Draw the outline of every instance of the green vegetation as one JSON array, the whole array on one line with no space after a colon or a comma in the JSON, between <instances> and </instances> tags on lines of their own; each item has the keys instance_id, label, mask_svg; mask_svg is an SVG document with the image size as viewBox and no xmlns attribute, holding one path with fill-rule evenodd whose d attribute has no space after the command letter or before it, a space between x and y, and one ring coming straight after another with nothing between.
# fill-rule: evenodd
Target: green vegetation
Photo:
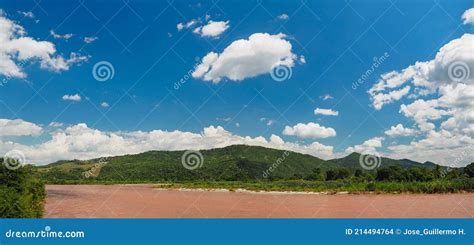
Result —
<instances>
[{"instance_id":1,"label":"green vegetation","mask_svg":"<svg viewBox=\"0 0 474 245\"><path fill-rule=\"evenodd\" d=\"M7 168L4 164L5 159L0 158L0 194L1 198L0 203L0 218L37 218L42 217L43 211L43 205L46 194L44 184L40 181L39 181L35 167L27 165L13 170ZM9 159L10 162L16 160Z\"/></svg>"},{"instance_id":2,"label":"green vegetation","mask_svg":"<svg viewBox=\"0 0 474 245\"><path fill-rule=\"evenodd\" d=\"M326 161L309 155L255 146L236 145L223 148L201 151L204 160L201 167L193 170L186 169L181 162L184 151L152 151L134 155L117 156L104 159L61 161L38 168L42 177L47 183L64 184L79 184L98 183L105 184L128 183L169 183L172 187L245 189L256 190L316 191L340 191L361 192L365 191L384 192L421 192L425 193L473 191L473 178L474 168L472 164L464 168L457 168L449 169L429 162L421 163L405 159L397 160L386 158L381 158L381 166L375 170L369 171L362 168L359 163L360 154L354 153L343 158Z\"/></svg>"}]
</instances>

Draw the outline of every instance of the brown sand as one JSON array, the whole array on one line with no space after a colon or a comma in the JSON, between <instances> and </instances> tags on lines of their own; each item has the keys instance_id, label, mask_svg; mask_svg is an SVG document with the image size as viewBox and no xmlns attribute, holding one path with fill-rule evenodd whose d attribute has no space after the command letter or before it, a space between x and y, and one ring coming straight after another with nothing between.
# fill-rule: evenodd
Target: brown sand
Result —
<instances>
[{"instance_id":1,"label":"brown sand","mask_svg":"<svg viewBox=\"0 0 474 245\"><path fill-rule=\"evenodd\" d=\"M339 218L410 218L420 217L433 218L456 217L472 218L474 214L474 193L454 194L337 194L333 195L319 194L246 193L242 192L161 190L153 188L149 185L48 185L45 216L49 217L78 218L191 218L265 218L320 218L324 217Z\"/></svg>"}]
</instances>

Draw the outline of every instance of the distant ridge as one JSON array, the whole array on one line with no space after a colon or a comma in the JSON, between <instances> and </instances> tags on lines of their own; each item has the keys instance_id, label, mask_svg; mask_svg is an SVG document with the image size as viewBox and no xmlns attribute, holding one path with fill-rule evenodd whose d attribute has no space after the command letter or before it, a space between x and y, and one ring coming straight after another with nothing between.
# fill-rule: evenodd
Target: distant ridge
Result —
<instances>
[{"instance_id":1,"label":"distant ridge","mask_svg":"<svg viewBox=\"0 0 474 245\"><path fill-rule=\"evenodd\" d=\"M195 154L194 159L199 166L184 166L188 163L183 164L183 156L187 151L150 151L138 154L109 157L105 159L94 159L82 161L78 160L63 160L38 168L46 180L53 181L70 181L85 180L85 172L93 170L101 173L91 179L98 181L122 181L129 182L150 181L223 180L227 181L248 180L271 178L290 178L296 176L309 176L318 167L322 172L340 167L345 167L354 171L362 168L359 161L361 154L357 153L352 153L345 157L326 161L310 155L258 146L238 145L233 145L225 147L199 151L202 156ZM397 160L388 158L381 158L381 167L390 166L399 166L405 168L419 167L424 168L434 168L436 164L429 162L424 164L406 159ZM194 164L190 161L189 165Z\"/></svg>"}]
</instances>

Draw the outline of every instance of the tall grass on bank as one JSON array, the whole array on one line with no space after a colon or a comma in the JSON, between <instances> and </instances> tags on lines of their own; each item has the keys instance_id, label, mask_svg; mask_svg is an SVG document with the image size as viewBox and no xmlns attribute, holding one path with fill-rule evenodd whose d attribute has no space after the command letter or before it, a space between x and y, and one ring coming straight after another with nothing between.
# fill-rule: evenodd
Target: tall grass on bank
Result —
<instances>
[{"instance_id":1,"label":"tall grass on bank","mask_svg":"<svg viewBox=\"0 0 474 245\"><path fill-rule=\"evenodd\" d=\"M456 180L441 180L425 182L353 182L344 180L330 181L314 181L288 180L265 182L243 182L237 181L231 182L227 181L217 182L188 182L161 184L157 184L156 187L161 188L189 188L194 189L198 188L205 189L225 189L232 190L243 189L255 191L282 191L317 192L341 192L360 193L364 192L387 193L445 193L472 192L474 189L474 179L470 178Z\"/></svg>"}]
</instances>

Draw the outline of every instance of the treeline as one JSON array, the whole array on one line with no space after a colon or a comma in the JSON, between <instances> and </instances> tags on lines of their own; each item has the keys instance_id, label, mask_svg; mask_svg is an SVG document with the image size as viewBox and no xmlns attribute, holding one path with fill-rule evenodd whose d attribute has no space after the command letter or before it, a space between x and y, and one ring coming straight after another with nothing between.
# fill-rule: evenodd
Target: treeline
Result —
<instances>
[{"instance_id":1,"label":"treeline","mask_svg":"<svg viewBox=\"0 0 474 245\"><path fill-rule=\"evenodd\" d=\"M28 165L20 167L16 169L11 169L7 168L5 163L6 159L0 158L0 208L0 218L42 218L44 202L46 195L45 186L38 178L36 169L32 166ZM11 162L16 160L8 159L11 166Z\"/></svg>"}]
</instances>

